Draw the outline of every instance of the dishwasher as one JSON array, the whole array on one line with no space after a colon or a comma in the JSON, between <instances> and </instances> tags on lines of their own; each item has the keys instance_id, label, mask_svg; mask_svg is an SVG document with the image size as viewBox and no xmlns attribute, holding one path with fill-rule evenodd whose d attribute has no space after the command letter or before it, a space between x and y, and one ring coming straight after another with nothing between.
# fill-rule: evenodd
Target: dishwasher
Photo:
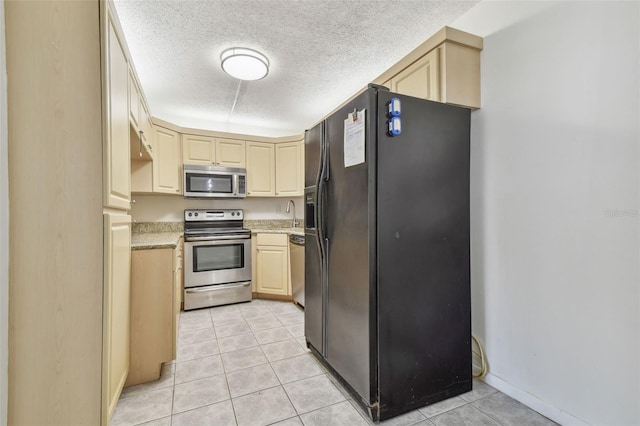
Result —
<instances>
[{"instance_id":1,"label":"dishwasher","mask_svg":"<svg viewBox=\"0 0 640 426\"><path fill-rule=\"evenodd\" d=\"M305 240L304 236L294 235L290 235L289 242L291 275L292 293L294 302L303 307L305 303L304 298L304 289L305 273L304 269L305 263L305 249L304 251Z\"/></svg>"}]
</instances>

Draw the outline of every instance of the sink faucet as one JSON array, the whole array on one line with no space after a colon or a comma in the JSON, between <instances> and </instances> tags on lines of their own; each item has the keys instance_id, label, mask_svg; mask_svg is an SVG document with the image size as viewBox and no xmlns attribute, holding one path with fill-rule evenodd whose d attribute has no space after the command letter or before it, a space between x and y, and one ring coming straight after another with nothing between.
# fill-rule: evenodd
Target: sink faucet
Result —
<instances>
[{"instance_id":1,"label":"sink faucet","mask_svg":"<svg viewBox=\"0 0 640 426\"><path fill-rule=\"evenodd\" d=\"M295 203L293 200L289 200L286 207L286 213L290 213L290 209L293 204L293 211L292 228L296 228L298 224L298 221L296 220L295 211Z\"/></svg>"}]
</instances>

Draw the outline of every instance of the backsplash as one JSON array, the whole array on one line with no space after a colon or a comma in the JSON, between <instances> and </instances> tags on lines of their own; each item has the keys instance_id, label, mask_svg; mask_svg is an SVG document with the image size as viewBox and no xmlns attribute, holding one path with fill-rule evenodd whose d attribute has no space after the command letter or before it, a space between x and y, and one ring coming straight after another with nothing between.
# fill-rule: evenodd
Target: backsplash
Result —
<instances>
[{"instance_id":1,"label":"backsplash","mask_svg":"<svg viewBox=\"0 0 640 426\"><path fill-rule=\"evenodd\" d=\"M286 205L290 198L275 198L259 197L234 200L220 199L207 200L195 199L186 199L181 196L169 195L151 195L133 194L132 196L136 201L129 213L135 222L176 222L184 220L184 209L243 209L245 220L282 219L291 221L292 213L286 213ZM300 221L304 216L304 197L292 197L291 199L295 202L296 218Z\"/></svg>"}]
</instances>

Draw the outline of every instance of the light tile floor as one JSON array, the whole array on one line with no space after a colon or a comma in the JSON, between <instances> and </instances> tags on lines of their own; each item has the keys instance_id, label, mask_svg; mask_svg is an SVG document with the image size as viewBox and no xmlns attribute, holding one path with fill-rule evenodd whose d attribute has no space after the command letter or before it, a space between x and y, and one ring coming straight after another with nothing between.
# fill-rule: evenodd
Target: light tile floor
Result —
<instances>
[{"instance_id":1,"label":"light tile floor","mask_svg":"<svg viewBox=\"0 0 640 426\"><path fill-rule=\"evenodd\" d=\"M362 409L307 350L304 339L304 312L295 305L287 302L255 300L249 303L225 306L181 313L177 361L163 365L161 377L158 381L124 388L110 425L206 425L223 426L230 425L329 426L365 426L373 424ZM474 391L414 411L381 423L386 426L513 425L551 425L555 423L480 381L474 381Z\"/></svg>"}]
</instances>

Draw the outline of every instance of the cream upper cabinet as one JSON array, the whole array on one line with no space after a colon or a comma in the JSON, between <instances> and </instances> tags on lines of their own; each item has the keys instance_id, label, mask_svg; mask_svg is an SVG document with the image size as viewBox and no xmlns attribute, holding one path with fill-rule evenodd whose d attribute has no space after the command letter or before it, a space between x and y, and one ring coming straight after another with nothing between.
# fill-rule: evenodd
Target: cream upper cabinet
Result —
<instances>
[{"instance_id":1,"label":"cream upper cabinet","mask_svg":"<svg viewBox=\"0 0 640 426\"><path fill-rule=\"evenodd\" d=\"M150 116L143 102L140 105L140 121L139 134L141 146L140 149L144 151L143 156L147 157L148 159L152 159L153 155L152 150L152 142L153 127Z\"/></svg>"},{"instance_id":2,"label":"cream upper cabinet","mask_svg":"<svg viewBox=\"0 0 640 426\"><path fill-rule=\"evenodd\" d=\"M281 143L275 145L275 160L276 182L275 195L284 197L295 196L303 196L304 187L304 143L301 141L290 143Z\"/></svg>"},{"instance_id":3,"label":"cream upper cabinet","mask_svg":"<svg viewBox=\"0 0 640 426\"><path fill-rule=\"evenodd\" d=\"M234 167L245 167L246 162L245 157L245 141L241 140L216 138L204 136L190 135L186 134L182 136L183 144L183 164L193 164L212 165Z\"/></svg>"},{"instance_id":4,"label":"cream upper cabinet","mask_svg":"<svg viewBox=\"0 0 640 426\"><path fill-rule=\"evenodd\" d=\"M133 72L129 69L129 111L131 123L133 124L136 129L140 129L141 122L140 115L141 109L140 92L137 85Z\"/></svg>"},{"instance_id":5,"label":"cream upper cabinet","mask_svg":"<svg viewBox=\"0 0 640 426\"><path fill-rule=\"evenodd\" d=\"M440 79L441 93L441 101L452 104L466 106L473 108L481 108L480 61L480 49L449 42L444 42L440 47L441 75Z\"/></svg>"},{"instance_id":6,"label":"cream upper cabinet","mask_svg":"<svg viewBox=\"0 0 640 426\"><path fill-rule=\"evenodd\" d=\"M247 184L247 196L252 197L271 197L275 196L275 167L274 144L269 143L253 142L247 141L246 152Z\"/></svg>"},{"instance_id":7,"label":"cream upper cabinet","mask_svg":"<svg viewBox=\"0 0 640 426\"><path fill-rule=\"evenodd\" d=\"M103 327L103 363L102 367L103 389L102 395L103 401L103 424L108 425L128 375L129 367L130 341L130 299L131 233L131 217L127 215L120 215L104 214L104 262Z\"/></svg>"},{"instance_id":8,"label":"cream upper cabinet","mask_svg":"<svg viewBox=\"0 0 640 426\"><path fill-rule=\"evenodd\" d=\"M215 140L211 137L182 134L182 144L183 164L189 164L215 165Z\"/></svg>"},{"instance_id":9,"label":"cream upper cabinet","mask_svg":"<svg viewBox=\"0 0 640 426\"><path fill-rule=\"evenodd\" d=\"M139 147L132 147L131 168L131 189L132 193L153 193L153 177L154 169L153 162L138 155L138 150L142 149ZM150 130L145 131L145 135L146 135L144 143L146 143L150 153L152 153L156 135L155 131L150 124Z\"/></svg>"},{"instance_id":10,"label":"cream upper cabinet","mask_svg":"<svg viewBox=\"0 0 640 426\"><path fill-rule=\"evenodd\" d=\"M480 53L483 48L483 38L449 27L443 28L377 78L374 83L386 85L392 92L472 108L481 108L480 78L481 74L480 65Z\"/></svg>"},{"instance_id":11,"label":"cream upper cabinet","mask_svg":"<svg viewBox=\"0 0 640 426\"><path fill-rule=\"evenodd\" d=\"M182 163L181 160L181 147L179 135L177 132L160 127L156 127L155 138L153 168L153 188L154 192L177 194L181 194Z\"/></svg>"},{"instance_id":12,"label":"cream upper cabinet","mask_svg":"<svg viewBox=\"0 0 640 426\"><path fill-rule=\"evenodd\" d=\"M105 69L106 99L106 140L104 144L103 164L104 184L104 206L119 209L129 210L130 206L130 145L128 84L129 70L125 53L115 29L111 14L109 14L108 25L106 32L106 65Z\"/></svg>"},{"instance_id":13,"label":"cream upper cabinet","mask_svg":"<svg viewBox=\"0 0 640 426\"><path fill-rule=\"evenodd\" d=\"M151 137L152 127L150 116L143 100L143 96L135 77L133 71L129 68L129 95L128 93L129 107L130 135L131 153L131 161L139 160L148 161L152 160L152 155L150 141Z\"/></svg>"},{"instance_id":14,"label":"cream upper cabinet","mask_svg":"<svg viewBox=\"0 0 640 426\"><path fill-rule=\"evenodd\" d=\"M399 74L390 80L391 91L394 92L439 102L441 100L440 91L440 50L436 48L432 51L416 62L408 67Z\"/></svg>"},{"instance_id":15,"label":"cream upper cabinet","mask_svg":"<svg viewBox=\"0 0 640 426\"><path fill-rule=\"evenodd\" d=\"M286 296L291 294L289 287L289 279L288 238L287 234L257 234L256 263L256 288L258 293Z\"/></svg>"},{"instance_id":16,"label":"cream upper cabinet","mask_svg":"<svg viewBox=\"0 0 640 426\"><path fill-rule=\"evenodd\" d=\"M216 164L221 166L236 167L244 168L246 165L246 142L241 140L215 138Z\"/></svg>"}]
</instances>

